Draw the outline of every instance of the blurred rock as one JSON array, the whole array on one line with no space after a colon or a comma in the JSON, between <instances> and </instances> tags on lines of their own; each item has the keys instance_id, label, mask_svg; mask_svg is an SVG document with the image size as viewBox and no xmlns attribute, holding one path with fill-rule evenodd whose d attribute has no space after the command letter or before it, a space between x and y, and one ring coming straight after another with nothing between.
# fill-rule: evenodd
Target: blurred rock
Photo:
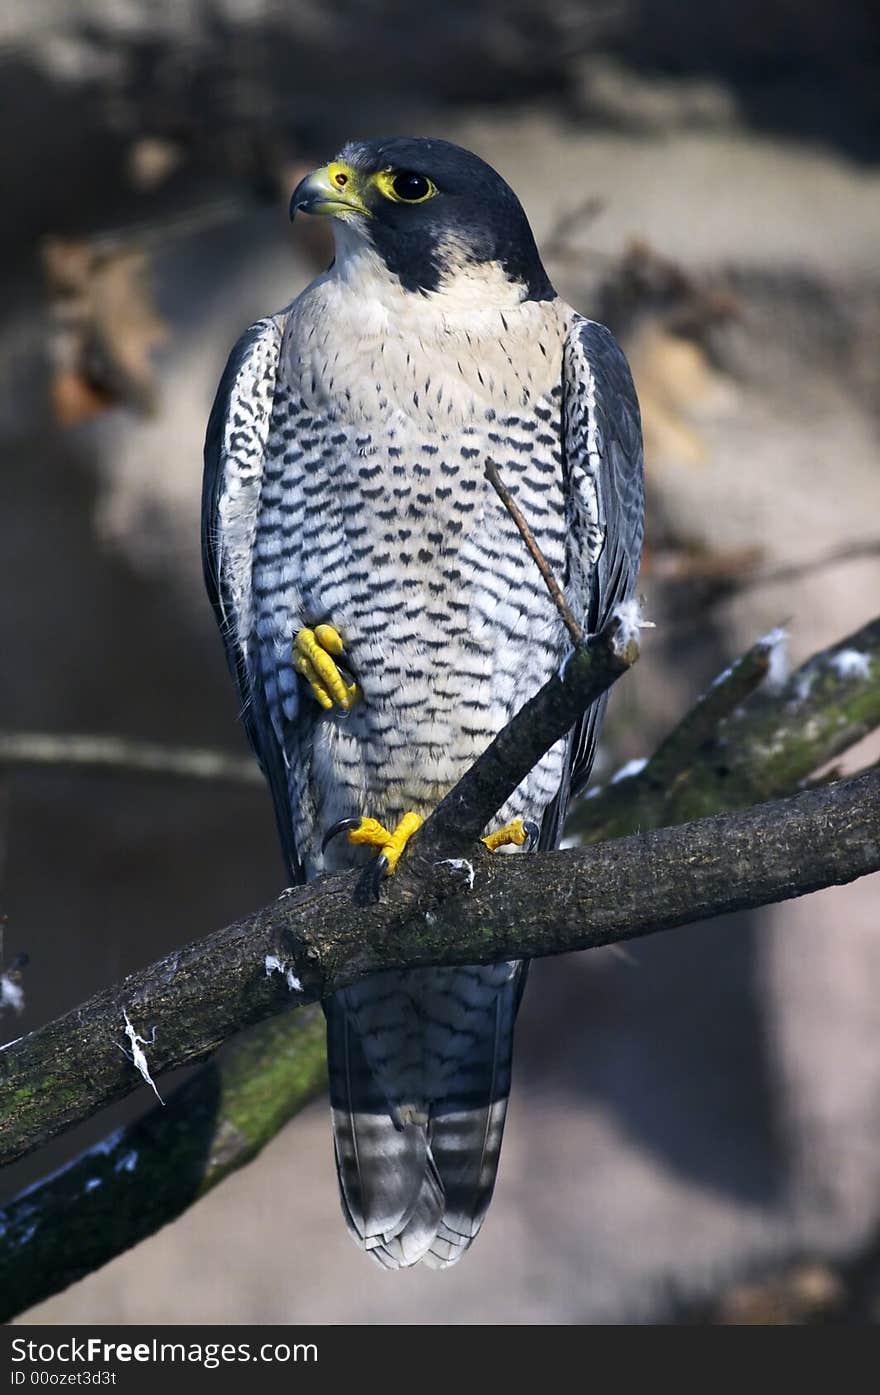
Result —
<instances>
[{"instance_id":1,"label":"blurred rock","mask_svg":"<svg viewBox=\"0 0 880 1395\"><path fill-rule=\"evenodd\" d=\"M576 110L583 118L607 127L639 133L654 140L682 128L722 128L734 125L741 119L734 91L726 84L702 78L683 78L680 73L645 74L612 58L590 56L576 70L572 97Z\"/></svg>"}]
</instances>

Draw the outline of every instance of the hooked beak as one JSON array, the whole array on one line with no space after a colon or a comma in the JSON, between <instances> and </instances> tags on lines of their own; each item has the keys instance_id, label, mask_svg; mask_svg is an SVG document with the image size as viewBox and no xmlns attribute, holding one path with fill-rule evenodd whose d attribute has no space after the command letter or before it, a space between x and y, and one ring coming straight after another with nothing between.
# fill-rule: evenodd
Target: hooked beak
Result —
<instances>
[{"instance_id":1,"label":"hooked beak","mask_svg":"<svg viewBox=\"0 0 880 1395\"><path fill-rule=\"evenodd\" d=\"M345 217L354 214L369 215L368 210L358 192L358 180L356 172L344 162L334 162L315 171L302 180L293 192L290 205L290 218L294 218L297 212L319 215Z\"/></svg>"}]
</instances>

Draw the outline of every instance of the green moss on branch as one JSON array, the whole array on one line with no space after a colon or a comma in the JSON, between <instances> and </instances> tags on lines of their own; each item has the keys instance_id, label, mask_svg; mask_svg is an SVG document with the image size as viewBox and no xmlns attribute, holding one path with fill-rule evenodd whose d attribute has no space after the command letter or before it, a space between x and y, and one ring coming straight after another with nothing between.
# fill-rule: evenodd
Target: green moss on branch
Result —
<instances>
[{"instance_id":1,"label":"green moss on branch","mask_svg":"<svg viewBox=\"0 0 880 1395\"><path fill-rule=\"evenodd\" d=\"M571 815L568 832L591 844L739 808L786 794L800 787L816 770L880 726L880 622L878 618L831 648L814 656L779 687L755 686L752 678L760 678L762 641L707 692L639 773L610 784L581 802ZM706 723L707 708L715 720Z\"/></svg>"},{"instance_id":2,"label":"green moss on branch","mask_svg":"<svg viewBox=\"0 0 880 1395\"><path fill-rule=\"evenodd\" d=\"M169 1097L165 1107L155 1106L139 1121L116 1132L43 1181L28 1189L0 1211L0 1320L5 1321L64 1288L170 1222L232 1172L252 1160L288 1120L325 1087L326 1075L323 1014L316 1006L273 1018L201 1068Z\"/></svg>"}]
</instances>

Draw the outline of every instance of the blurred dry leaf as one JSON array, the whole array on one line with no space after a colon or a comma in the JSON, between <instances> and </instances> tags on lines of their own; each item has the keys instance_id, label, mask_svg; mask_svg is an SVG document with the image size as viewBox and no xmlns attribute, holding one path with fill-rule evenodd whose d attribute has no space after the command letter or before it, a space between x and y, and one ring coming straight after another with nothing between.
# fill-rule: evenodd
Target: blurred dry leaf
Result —
<instances>
[{"instance_id":1,"label":"blurred dry leaf","mask_svg":"<svg viewBox=\"0 0 880 1395\"><path fill-rule=\"evenodd\" d=\"M846 1301L845 1289L840 1279L830 1268L820 1263L805 1263L783 1275L763 1283L738 1285L723 1296L711 1321L716 1325L804 1325L824 1322L836 1314Z\"/></svg>"},{"instance_id":2,"label":"blurred dry leaf","mask_svg":"<svg viewBox=\"0 0 880 1395\"><path fill-rule=\"evenodd\" d=\"M654 470L669 465L703 466L707 457L707 448L697 420L700 416L728 410L735 401L734 385L712 366L704 349L699 343L671 332L660 323L648 321L625 343L641 405L646 460Z\"/></svg>"},{"instance_id":3,"label":"blurred dry leaf","mask_svg":"<svg viewBox=\"0 0 880 1395\"><path fill-rule=\"evenodd\" d=\"M598 290L603 317L621 337L640 320L647 316L663 323L670 332L703 342L714 326L738 315L740 311L739 301L726 289L705 284L671 259L658 252L644 239L633 239L610 269Z\"/></svg>"},{"instance_id":4,"label":"blurred dry leaf","mask_svg":"<svg viewBox=\"0 0 880 1395\"><path fill-rule=\"evenodd\" d=\"M65 427L74 425L80 421L107 411L115 405L114 397L96 387L77 371L61 368L53 374L50 384L50 400L53 418L58 425Z\"/></svg>"},{"instance_id":5,"label":"blurred dry leaf","mask_svg":"<svg viewBox=\"0 0 880 1395\"><path fill-rule=\"evenodd\" d=\"M137 247L96 248L86 241L50 238L43 245L43 262L51 299L53 327L51 347L52 371L50 394L55 420L66 427L118 404L128 405L147 413L155 406L155 381L151 359L153 351L167 339L169 330L152 303L147 254Z\"/></svg>"},{"instance_id":6,"label":"blurred dry leaf","mask_svg":"<svg viewBox=\"0 0 880 1395\"><path fill-rule=\"evenodd\" d=\"M739 312L736 300L725 290L705 285L641 240L634 240L608 274L599 290L599 317L611 325L627 351L641 403L646 457L651 467L703 465L707 453L698 418L731 409L736 400L735 385L712 364L709 352L710 330Z\"/></svg>"}]
</instances>

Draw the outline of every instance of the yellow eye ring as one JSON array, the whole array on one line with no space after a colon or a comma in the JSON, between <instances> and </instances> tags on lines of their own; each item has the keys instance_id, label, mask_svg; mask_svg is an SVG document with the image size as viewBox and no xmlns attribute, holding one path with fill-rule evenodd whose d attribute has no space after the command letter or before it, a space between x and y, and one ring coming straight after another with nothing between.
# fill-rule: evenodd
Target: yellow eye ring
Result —
<instances>
[{"instance_id":1,"label":"yellow eye ring","mask_svg":"<svg viewBox=\"0 0 880 1395\"><path fill-rule=\"evenodd\" d=\"M375 176L375 182L383 196L393 202L408 204L418 204L428 200L437 194L437 188L427 176L411 171L390 169L382 171Z\"/></svg>"}]
</instances>

